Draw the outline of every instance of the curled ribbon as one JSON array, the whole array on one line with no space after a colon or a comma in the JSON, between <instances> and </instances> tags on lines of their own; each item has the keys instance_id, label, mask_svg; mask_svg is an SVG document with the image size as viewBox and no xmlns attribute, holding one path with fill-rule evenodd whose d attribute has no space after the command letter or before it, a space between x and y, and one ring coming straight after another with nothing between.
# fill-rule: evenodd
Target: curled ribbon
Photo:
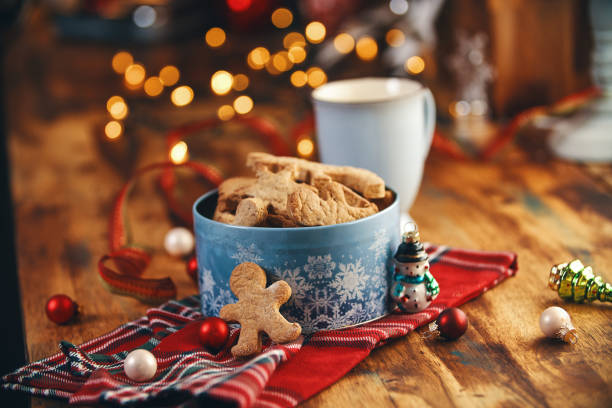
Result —
<instances>
[{"instance_id":1,"label":"curled ribbon","mask_svg":"<svg viewBox=\"0 0 612 408\"><path fill-rule=\"evenodd\" d=\"M292 155L290 145L286 142L273 123L261 117L253 116L236 116L231 121L241 124L255 133L261 140L267 144L271 152L276 155L283 156ZM173 129L166 134L166 144L169 153L175 144L193 133L217 127L222 125L227 122L215 117L193 122ZM172 192L175 184L175 179L173 173L168 169L162 173L159 181L167 204L172 213L177 215L184 220L184 215L181 215L181 211Z\"/></svg>"},{"instance_id":2,"label":"curled ribbon","mask_svg":"<svg viewBox=\"0 0 612 408\"><path fill-rule=\"evenodd\" d=\"M175 178L172 170L178 167L189 168L217 187L224 179L215 168L201 163L191 162L176 164L169 162L162 162L143 167L123 186L118 195L110 218L109 239L110 253L102 256L98 263L99 275L105 287L114 293L135 297L145 302L158 303L176 296L176 287L173 281L168 277L160 279L151 279L141 278L150 261L150 255L144 250L130 245L124 208L128 194L137 178L148 172L158 170L162 172L159 182L170 212L179 218L184 225L192 226L193 222L191 213L186 213L182 210L173 193ZM274 124L262 118L253 116L241 116L233 119L256 133L260 139L266 143L275 155L291 155L292 149L279 132ZM182 126L168 132L166 140L169 151L176 143L188 134L222 125L224 122L217 118L211 118ZM313 129L313 121L310 115L298 129L300 132ZM190 265L187 271L193 279L194 268ZM111 260L114 264L114 269L108 266ZM296 138L296 130L292 134Z\"/></svg>"},{"instance_id":3,"label":"curled ribbon","mask_svg":"<svg viewBox=\"0 0 612 408\"><path fill-rule=\"evenodd\" d=\"M156 303L176 297L176 287L174 283L169 277L158 279L148 279L141 277L150 261L150 255L144 250L131 246L126 228L125 210L127 197L136 180L141 176L152 171L169 170L180 167L189 169L216 186L222 182L223 178L217 169L201 163L191 162L176 164L169 162L162 162L149 165L142 168L123 186L118 195L113 208L110 220L109 239L110 253L101 257L98 263L98 272L103 283L111 292L123 295L135 297L145 302ZM186 214L180 211L178 206L174 206L173 211L187 225L191 226L193 222L191 214ZM108 266L109 261L114 261L115 270Z\"/></svg>"}]
</instances>

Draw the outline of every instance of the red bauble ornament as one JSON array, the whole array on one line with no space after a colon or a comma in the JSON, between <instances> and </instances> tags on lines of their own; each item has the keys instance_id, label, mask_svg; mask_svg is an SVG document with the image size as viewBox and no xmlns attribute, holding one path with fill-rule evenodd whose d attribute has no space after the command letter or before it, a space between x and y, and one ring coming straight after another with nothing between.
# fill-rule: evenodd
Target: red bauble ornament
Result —
<instances>
[{"instance_id":1,"label":"red bauble ornament","mask_svg":"<svg viewBox=\"0 0 612 408\"><path fill-rule=\"evenodd\" d=\"M458 308L447 308L438 316L437 322L439 327L440 335L450 340L454 340L459 338L466 332L468 325L468 319L464 312Z\"/></svg>"},{"instance_id":2,"label":"red bauble ornament","mask_svg":"<svg viewBox=\"0 0 612 408\"><path fill-rule=\"evenodd\" d=\"M57 324L64 324L73 318L77 312L77 304L69 297L63 294L58 294L53 296L47 301L45 309L49 319Z\"/></svg>"},{"instance_id":3,"label":"red bauble ornament","mask_svg":"<svg viewBox=\"0 0 612 408\"><path fill-rule=\"evenodd\" d=\"M468 325L468 319L464 312L458 308L448 308L443 311L435 322L430 323L428 330L423 333L422 337L426 339L435 338L441 336L449 340L455 340L462 336L466 332Z\"/></svg>"},{"instance_id":4,"label":"red bauble ornament","mask_svg":"<svg viewBox=\"0 0 612 408\"><path fill-rule=\"evenodd\" d=\"M197 260L195 256L192 256L187 263L187 265L186 270L188 275L196 282L197 282L198 273L198 269Z\"/></svg>"},{"instance_id":5,"label":"red bauble ornament","mask_svg":"<svg viewBox=\"0 0 612 408\"><path fill-rule=\"evenodd\" d=\"M217 349L221 348L226 342L229 336L229 327L225 321L217 317L207 317L202 323L198 332L199 338L202 344L208 348Z\"/></svg>"}]
</instances>

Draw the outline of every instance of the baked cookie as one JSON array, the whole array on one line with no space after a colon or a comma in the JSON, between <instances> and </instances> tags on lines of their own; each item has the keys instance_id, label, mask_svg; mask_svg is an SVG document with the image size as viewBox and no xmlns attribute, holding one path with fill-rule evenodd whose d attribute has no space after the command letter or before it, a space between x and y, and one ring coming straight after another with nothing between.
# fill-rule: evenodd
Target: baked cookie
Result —
<instances>
[{"instance_id":1,"label":"baked cookie","mask_svg":"<svg viewBox=\"0 0 612 408\"><path fill-rule=\"evenodd\" d=\"M360 193L366 198L370 199L381 198L385 197L385 184L383 179L369 170L347 166L334 166L292 157L281 157L261 152L253 152L248 154L247 159L247 166L256 172L265 169L273 173L289 168L294 172L296 180L311 184L313 179L322 175L325 175L338 182Z\"/></svg>"},{"instance_id":2,"label":"baked cookie","mask_svg":"<svg viewBox=\"0 0 612 408\"><path fill-rule=\"evenodd\" d=\"M377 206L359 195L347 187L337 182L322 178L317 178L314 183L318 193L308 190L301 190L291 193L288 198L287 206L290 217L298 224L306 226L331 225L360 219L378 212Z\"/></svg>"},{"instance_id":3,"label":"baked cookie","mask_svg":"<svg viewBox=\"0 0 612 408\"><path fill-rule=\"evenodd\" d=\"M285 281L278 281L266 288L266 275L263 269L254 263L246 262L239 265L232 271L230 279L230 288L238 299L237 303L225 305L220 311L219 315L223 320L240 323L241 329L237 344L230 349L234 356L248 356L260 352L262 348L261 332L265 332L275 343L285 343L297 339L301 333L301 326L297 323L290 323L279 312L280 306L288 301L291 295L291 289Z\"/></svg>"}]
</instances>

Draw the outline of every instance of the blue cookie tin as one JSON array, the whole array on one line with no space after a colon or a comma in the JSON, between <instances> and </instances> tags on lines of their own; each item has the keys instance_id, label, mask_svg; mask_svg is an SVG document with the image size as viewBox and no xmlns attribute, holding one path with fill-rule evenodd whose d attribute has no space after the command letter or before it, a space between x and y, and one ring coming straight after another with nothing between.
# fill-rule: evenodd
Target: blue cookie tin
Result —
<instances>
[{"instance_id":1,"label":"blue cookie tin","mask_svg":"<svg viewBox=\"0 0 612 408\"><path fill-rule=\"evenodd\" d=\"M328 226L289 228L244 227L225 224L212 220L218 197L217 190L213 190L200 197L193 205L194 225L202 311L205 316L217 316L222 305L237 302L229 287L229 278L234 267L243 262L255 262L267 272L268 284L281 279L291 285L292 295L288 303L281 307L282 314L290 321L298 322L306 334L325 329L337 329L362 323L382 317L388 312L388 291L392 275L392 254L400 242L400 214L398 197L388 208L373 215L356 221Z\"/></svg>"}]
</instances>

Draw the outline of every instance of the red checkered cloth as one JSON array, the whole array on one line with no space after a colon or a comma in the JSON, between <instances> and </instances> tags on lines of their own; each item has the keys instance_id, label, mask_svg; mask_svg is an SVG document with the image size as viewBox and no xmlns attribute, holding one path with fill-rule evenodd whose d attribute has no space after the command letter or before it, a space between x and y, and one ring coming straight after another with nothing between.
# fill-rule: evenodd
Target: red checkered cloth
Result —
<instances>
[{"instance_id":1,"label":"red checkered cloth","mask_svg":"<svg viewBox=\"0 0 612 408\"><path fill-rule=\"evenodd\" d=\"M234 359L229 351L238 334L238 328L231 328L231 341L217 354L208 353L199 343L197 332L201 318L198 296L193 296L180 301L172 301L148 311L146 316L122 326L109 333L78 346L65 342L60 343L60 353L28 365L3 377L3 388L23 391L39 396L63 399L75 404L104 404L126 406L142 403L149 405L178 405L189 406L212 400L242 407L293 407L340 379L374 349L391 339L403 336L416 328L433 320L444 308L458 306L483 293L517 271L516 255L508 252L483 252L428 246L432 273L439 283L441 291L435 302L425 311L414 314L394 313L376 321L348 329L318 332L310 337L282 345L266 343L263 352L248 360ZM158 369L154 378L150 382L138 383L128 380L123 371L123 362L128 352L136 348L151 350L157 359Z\"/></svg>"}]
</instances>

